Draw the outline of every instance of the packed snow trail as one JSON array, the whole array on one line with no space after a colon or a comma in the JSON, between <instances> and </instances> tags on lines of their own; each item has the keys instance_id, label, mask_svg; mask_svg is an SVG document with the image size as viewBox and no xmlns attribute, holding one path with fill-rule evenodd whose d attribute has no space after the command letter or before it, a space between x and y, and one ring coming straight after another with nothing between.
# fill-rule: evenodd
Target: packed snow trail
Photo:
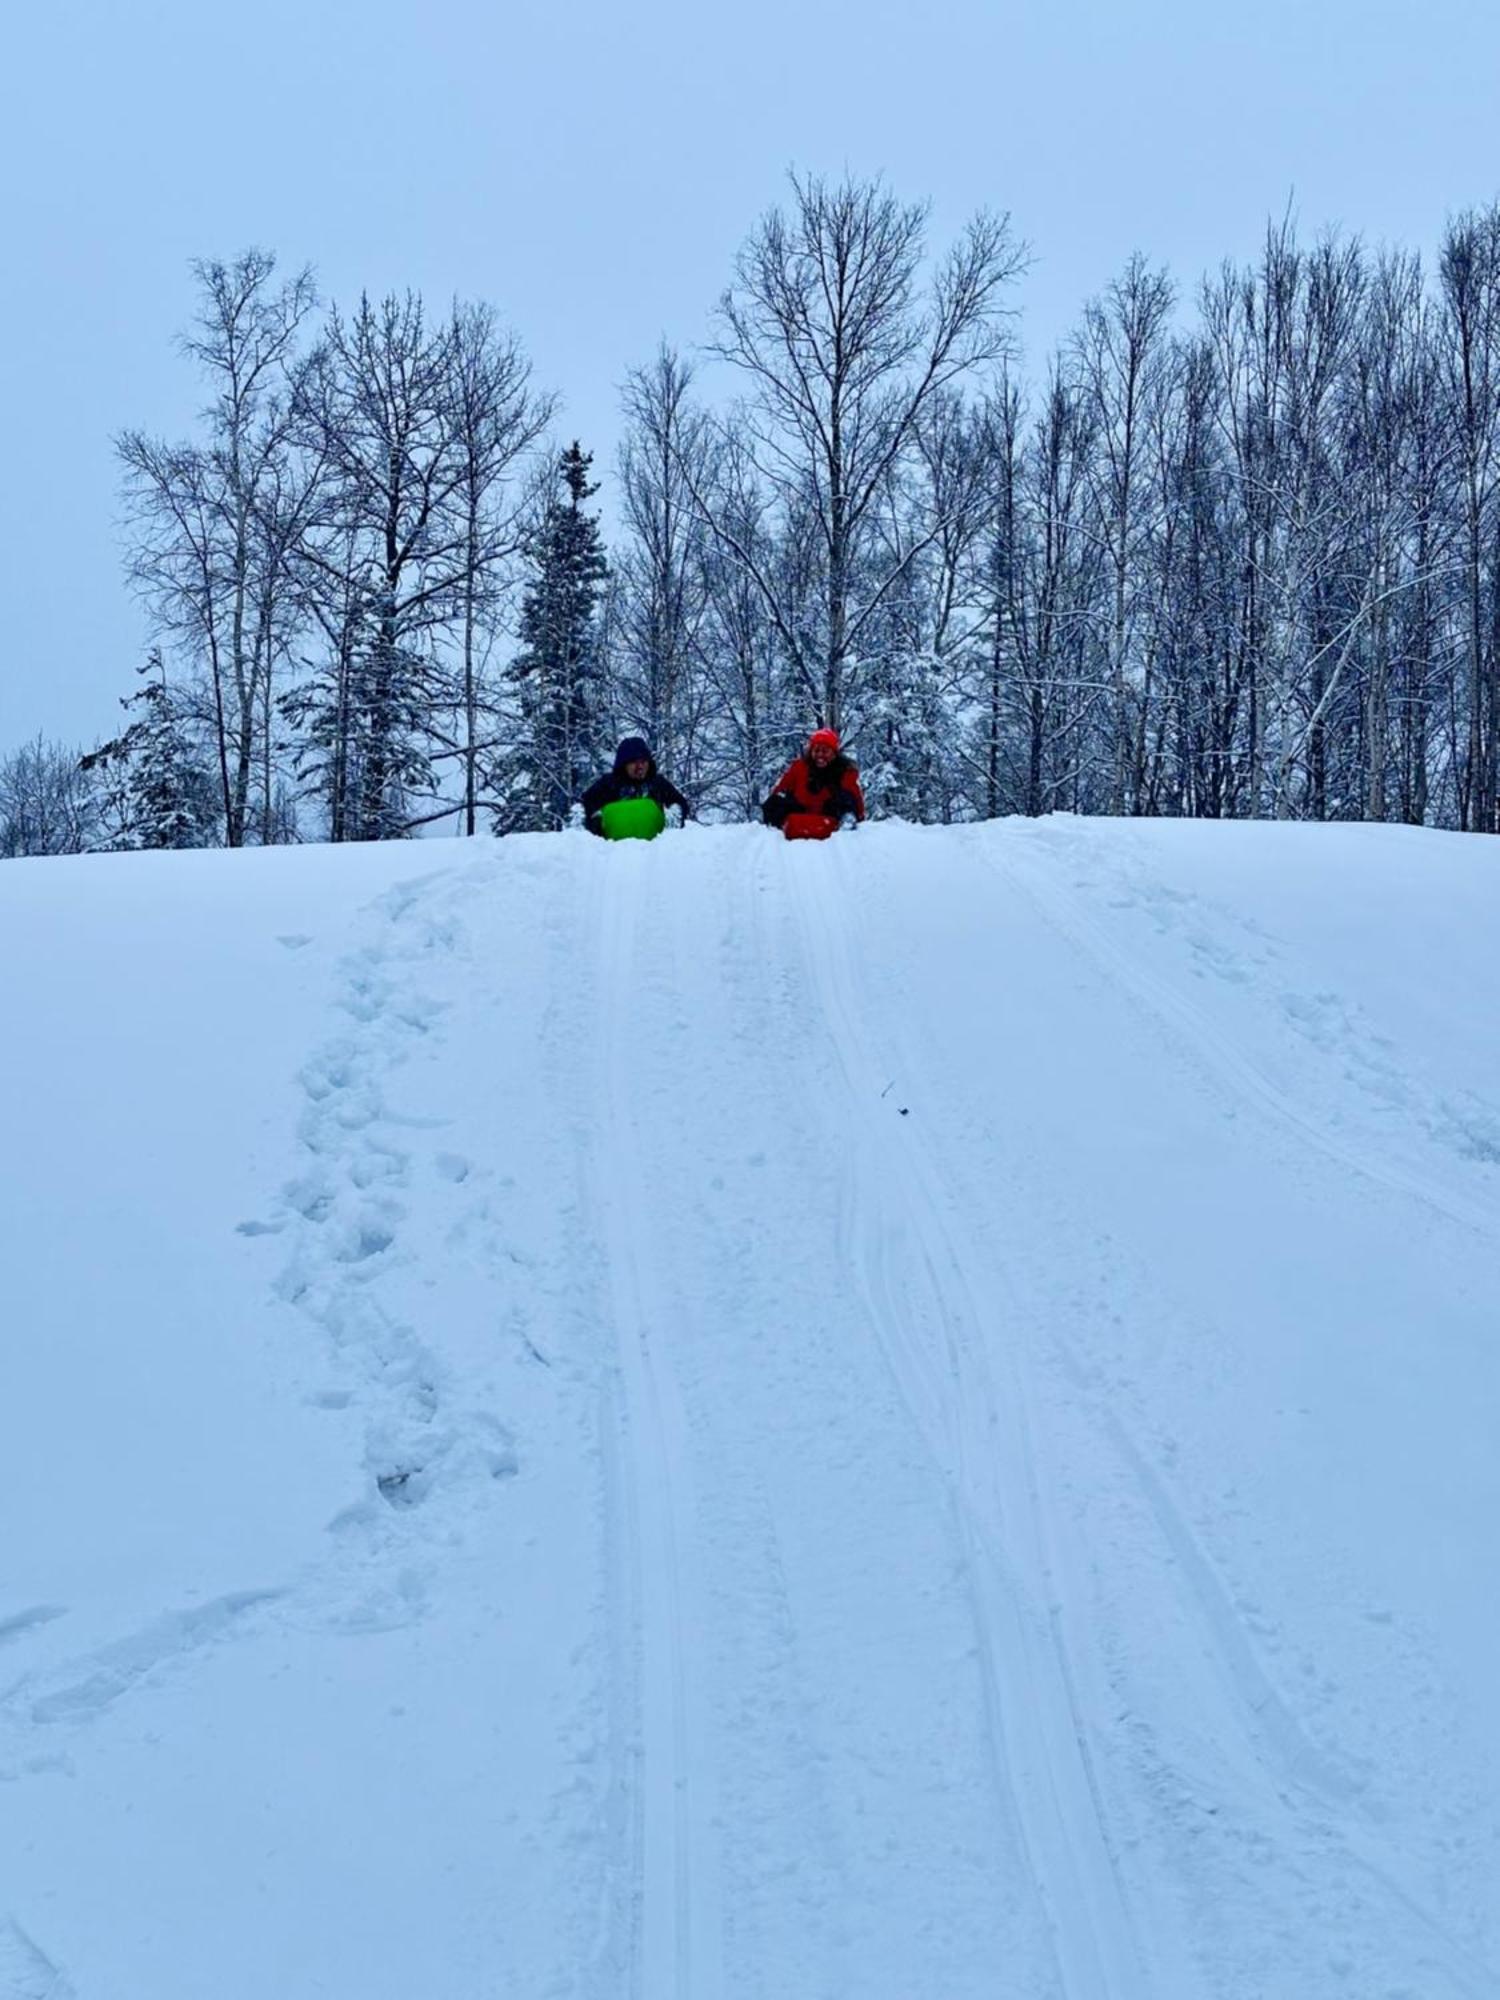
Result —
<instances>
[{"instance_id":1,"label":"packed snow trail","mask_svg":"<svg viewBox=\"0 0 1500 2000\"><path fill-rule=\"evenodd\" d=\"M589 922L602 944L596 992L601 1009L603 1144L595 1189L610 1277L610 1297L624 1391L625 1470L610 1496L630 1526L619 1538L633 1575L634 1644L616 1653L620 1674L635 1679L640 1741L633 1785L638 1795L637 1905L629 1918L633 1990L679 2000L715 2000L722 1978L715 1899L717 1877L707 1805L713 1775L695 1650L702 1623L688 1488L690 1467L686 1424L670 1368L654 1351L668 1337L675 1301L657 1285L653 1207L639 1174L651 1156L635 1106L640 1082L625 1053L636 1008L657 998L643 974L642 929L650 925L645 851L633 842L612 858L613 880L595 875Z\"/></svg>"},{"instance_id":2,"label":"packed snow trail","mask_svg":"<svg viewBox=\"0 0 1500 2000\"><path fill-rule=\"evenodd\" d=\"M1141 1960L1101 1804L1074 1677L1054 1621L1052 1567L1043 1526L1020 1345L1026 1336L999 1272L980 1270L952 1232L952 1203L942 1168L908 1106L892 1100L892 1077L868 1039L848 910L849 850L838 849L831 862L800 863L795 887L807 982L822 1000L832 1061L843 1071L857 1171L875 1184L875 1195L851 1235L872 1325L908 1390L914 1413L950 1478L970 1577L1002 1779L1010 1788L1024 1834L1029 1868L1046 1908L1064 1989L1068 1994L1131 1995L1143 1992ZM992 1364L1010 1357L1004 1391L994 1381Z\"/></svg>"},{"instance_id":3,"label":"packed snow trail","mask_svg":"<svg viewBox=\"0 0 1500 2000\"><path fill-rule=\"evenodd\" d=\"M838 1354L798 1305L813 1245L832 1219L807 1201L806 1152L822 1151L816 1127L787 1146L807 1107L807 1071L773 1058L779 1023L760 997L765 967L750 911L766 895L767 848L723 845L712 907L723 913L716 950L700 934L702 905L661 879L672 853L601 853L593 899L602 947L598 1183L613 1182L601 1198L626 1410L631 1558L638 1575L641 1734L638 1989L641 1993L846 1992L934 1979L953 1992L974 1991L984 1942L996 1964L1035 1955L1034 1991L1054 1991L1035 1916L1011 1923L953 1901L949 1865L935 1867L923 1836L977 1843L1000 1903L1028 1904L1032 1894L988 1757L984 1699L961 1637L959 1681L921 1633L893 1628L887 1581L872 1572L872 1533L894 1546L916 1533L926 1566L951 1574L945 1628L962 1635L971 1624L950 1508L874 1352ZM808 1798L808 1761L853 1770L866 1763L877 1731L908 1776L890 1790L862 1775L884 1831L875 1876L810 1898L810 1879L862 1839L870 1799ZM821 1439L823 1454L851 1431L850 1371L887 1407L867 1422L911 1468L898 1486L913 1523L886 1527L888 1478L791 1463L783 1438ZM761 1268L737 1301L715 1269L721 1247L682 1219L742 1166L746 1144L761 1131L759 1214L730 1213ZM972 1750L957 1760L908 1715L912 1668L960 1721ZM831 1599L840 1603L839 1666L797 1660L807 1619L827 1620ZM774 1629L750 1634L729 1597L759 1568ZM705 1510L688 1503L730 1460L745 1465L744 1479ZM757 1395L728 1342L754 1341ZM789 1724L778 1740L757 1714L770 1695ZM792 1656L765 1661L776 1624L790 1629ZM908 1656L898 1674L868 1668L896 1642ZM829 1151L826 1186L836 1197L844 1170L837 1145ZM761 1737L748 1771L740 1731L751 1716ZM885 1906L852 1926L848 1903L867 1899ZM749 1836L758 1848L747 1877L734 1849ZM765 1794L806 1801L769 1814ZM701 1027L732 1021L727 1047ZM704 1597L707 1576L718 1578L718 1604ZM709 1804L727 1767L728 1798ZM714 1630L729 1609L736 1637ZM747 1054L759 1081L745 1088ZM864 1718L852 1732L839 1710Z\"/></svg>"},{"instance_id":4,"label":"packed snow trail","mask_svg":"<svg viewBox=\"0 0 1500 2000\"><path fill-rule=\"evenodd\" d=\"M1500 1988L1500 1610L1490 1579L1500 1498L1494 1260L1500 1241L1500 1041L1493 1029L1500 848L1395 829L1176 826L1063 820L959 829L870 826L815 849L740 827L612 846L582 838L6 865L0 919L30 974L0 994L14 1163L0 1217L9 1311L0 1414L12 1501L0 1547L0 1994L163 2000L580 1994L591 2000L1324 2000L1489 2000Z\"/></svg>"}]
</instances>

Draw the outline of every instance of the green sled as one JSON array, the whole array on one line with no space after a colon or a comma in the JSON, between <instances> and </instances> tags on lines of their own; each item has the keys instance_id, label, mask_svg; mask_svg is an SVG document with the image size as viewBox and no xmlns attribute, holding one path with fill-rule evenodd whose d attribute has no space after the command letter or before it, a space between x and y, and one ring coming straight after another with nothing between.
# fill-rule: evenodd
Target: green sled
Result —
<instances>
[{"instance_id":1,"label":"green sled","mask_svg":"<svg viewBox=\"0 0 1500 2000\"><path fill-rule=\"evenodd\" d=\"M664 830L666 823L664 810L656 800L649 797L617 799L605 805L601 812L601 822L605 836L610 839L653 839Z\"/></svg>"}]
</instances>

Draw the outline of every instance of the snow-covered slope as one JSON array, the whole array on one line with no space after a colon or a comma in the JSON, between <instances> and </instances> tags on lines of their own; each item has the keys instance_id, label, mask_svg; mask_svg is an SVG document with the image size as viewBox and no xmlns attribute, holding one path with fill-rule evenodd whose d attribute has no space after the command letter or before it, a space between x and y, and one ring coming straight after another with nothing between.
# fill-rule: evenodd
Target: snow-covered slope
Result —
<instances>
[{"instance_id":1,"label":"snow-covered slope","mask_svg":"<svg viewBox=\"0 0 1500 2000\"><path fill-rule=\"evenodd\" d=\"M1500 1460L1500 1035L1500 845L1402 830L1054 821L947 830L878 826L813 849L744 827L611 848L584 838L23 863L0 867L0 1445L0 1995L5 2000L542 2000L970 2000L1444 2000L1500 1994Z\"/></svg>"}]
</instances>

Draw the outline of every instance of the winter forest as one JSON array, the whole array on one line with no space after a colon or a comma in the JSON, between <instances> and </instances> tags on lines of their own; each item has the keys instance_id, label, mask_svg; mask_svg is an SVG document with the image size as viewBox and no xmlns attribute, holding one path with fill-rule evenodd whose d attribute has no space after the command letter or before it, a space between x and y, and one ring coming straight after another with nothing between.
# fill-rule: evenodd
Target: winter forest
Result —
<instances>
[{"instance_id":1,"label":"winter forest","mask_svg":"<svg viewBox=\"0 0 1500 2000\"><path fill-rule=\"evenodd\" d=\"M1022 368L1022 291L1029 252L1004 219L980 212L951 245L931 242L927 212L884 184L796 177L740 248L703 352L663 348L623 377L624 440L612 467L557 430L554 398L495 308L401 296L332 305L261 250L199 265L183 360L202 380L203 417L189 440L118 434L130 577L155 635L146 659L122 662L122 713L111 738L90 748L39 741L0 755L0 855L560 828L622 734L639 730L704 817L744 818L815 722L840 728L877 813L934 822L1042 812L1382 820L1500 832L1500 206L1451 219L1431 270L1414 253L1272 223L1259 256L1185 287L1138 255L1100 293L1046 366Z\"/></svg>"}]
</instances>

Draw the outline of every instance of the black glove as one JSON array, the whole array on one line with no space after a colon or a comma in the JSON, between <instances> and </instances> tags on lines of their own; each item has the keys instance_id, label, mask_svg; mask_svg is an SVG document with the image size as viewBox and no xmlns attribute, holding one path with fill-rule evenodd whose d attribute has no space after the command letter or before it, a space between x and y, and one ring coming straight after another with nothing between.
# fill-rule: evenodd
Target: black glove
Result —
<instances>
[{"instance_id":1,"label":"black glove","mask_svg":"<svg viewBox=\"0 0 1500 2000\"><path fill-rule=\"evenodd\" d=\"M762 808L763 821L766 825L776 828L783 827L787 819L796 808L796 801L788 794L781 792L775 792L767 799Z\"/></svg>"}]
</instances>

